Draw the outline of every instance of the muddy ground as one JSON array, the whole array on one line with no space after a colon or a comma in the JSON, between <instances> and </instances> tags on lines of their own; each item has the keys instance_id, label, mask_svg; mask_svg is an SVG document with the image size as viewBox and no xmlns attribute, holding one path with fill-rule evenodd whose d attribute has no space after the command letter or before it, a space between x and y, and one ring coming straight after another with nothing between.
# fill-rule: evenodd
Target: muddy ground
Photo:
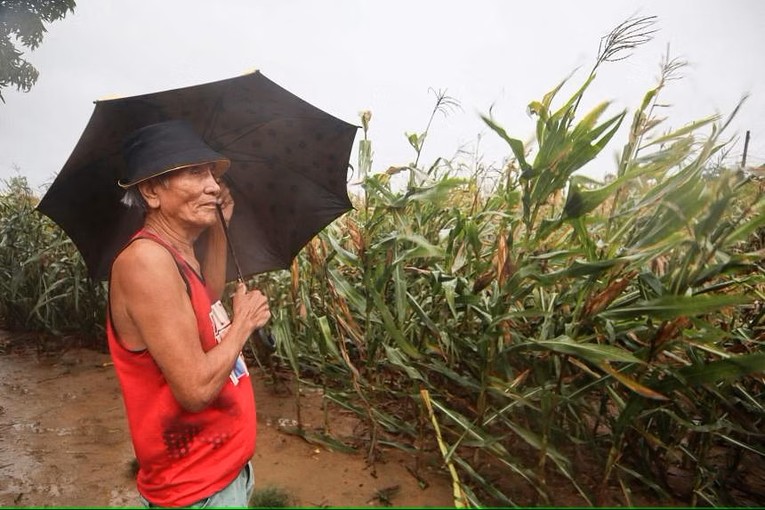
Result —
<instances>
[{"instance_id":1,"label":"muddy ground","mask_svg":"<svg viewBox=\"0 0 765 510\"><path fill-rule=\"evenodd\" d=\"M134 459L118 382L108 353L75 347L60 351L0 330L0 506L114 507L139 506L132 469ZM305 507L448 507L453 506L451 481L437 452L423 459L418 470L413 456L396 449L380 447L378 460L371 466L366 462L366 452L344 453L313 440L322 431L325 418L320 391L306 387L299 391L289 377L281 378L278 385L257 366L251 368L258 413L258 438L253 462L257 488L276 487L290 496L290 505ZM765 468L759 456L744 451L736 471L724 483L733 505L762 507L765 501ZM636 486L629 503L623 498L624 487L610 487L606 506L678 507L687 505L692 489L691 471L673 468L668 477L671 492L680 497L664 500ZM332 436L354 443L365 434L362 425L348 411L335 407L328 410ZM565 480L550 480L556 506L587 506L585 502ZM496 480L518 494L518 501L534 501L525 484ZM301 422L311 441L294 434L299 400ZM729 464L731 451L720 452L719 469ZM579 462L576 467L586 473L589 463Z\"/></svg>"},{"instance_id":2,"label":"muddy ground","mask_svg":"<svg viewBox=\"0 0 765 510\"><path fill-rule=\"evenodd\" d=\"M0 354L0 506L139 506L131 469L133 456L117 380L108 354L86 349L73 349L56 356L40 354L33 349L13 349L10 353ZM412 458L397 450L383 450L383 459L370 468L365 461L364 453L340 453L280 430L296 424L296 397L283 389L279 391L255 368L253 377L258 413L258 440L253 461L257 487L278 487L290 495L294 506L324 507L331 506L452 506L450 481L438 464L421 470L422 481L418 481L409 470L414 467ZM302 421L306 430L320 430L322 425L321 396L315 391L305 391L300 396ZM333 434L353 433L356 422L352 417L333 416Z\"/></svg>"}]
</instances>

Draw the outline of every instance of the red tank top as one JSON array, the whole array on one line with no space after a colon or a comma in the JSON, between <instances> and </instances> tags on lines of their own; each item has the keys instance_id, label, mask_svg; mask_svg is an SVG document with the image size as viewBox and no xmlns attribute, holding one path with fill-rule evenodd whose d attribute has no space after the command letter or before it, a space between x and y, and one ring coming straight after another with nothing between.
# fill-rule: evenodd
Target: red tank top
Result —
<instances>
[{"instance_id":1,"label":"red tank top","mask_svg":"<svg viewBox=\"0 0 765 510\"><path fill-rule=\"evenodd\" d=\"M111 315L107 313L106 330L109 348L121 387L134 450L140 467L137 477L137 487L141 494L152 503L161 506L186 506L207 497L227 486L253 456L256 436L256 415L254 395L249 375L243 374L234 385L235 376L229 379L214 402L202 411L193 413L185 410L178 404L158 366L147 350L130 351L123 346L111 322ZM211 317L211 301L206 286L200 277L171 246L149 232L141 230L131 240L146 238L159 243L172 254L186 283L196 319L203 351L208 351L217 344Z\"/></svg>"}]
</instances>

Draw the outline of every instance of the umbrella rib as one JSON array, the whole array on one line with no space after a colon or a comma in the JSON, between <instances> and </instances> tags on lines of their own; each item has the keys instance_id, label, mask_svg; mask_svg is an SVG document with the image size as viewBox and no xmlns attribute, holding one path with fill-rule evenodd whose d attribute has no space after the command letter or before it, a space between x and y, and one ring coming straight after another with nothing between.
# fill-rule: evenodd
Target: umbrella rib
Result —
<instances>
[{"instance_id":1,"label":"umbrella rib","mask_svg":"<svg viewBox=\"0 0 765 510\"><path fill-rule=\"evenodd\" d=\"M223 133L216 133L216 135L209 134L209 138L205 136L206 139L219 141L230 133L234 132L238 133L236 137L232 139L226 144L218 147L219 150L226 150L231 145L250 135L256 131L266 127L266 126L277 119L272 119L261 123L252 125L243 131L237 130L233 130ZM302 117L281 117L277 120L293 120L300 121ZM212 126L214 122L210 122L208 126Z\"/></svg>"},{"instance_id":2,"label":"umbrella rib","mask_svg":"<svg viewBox=\"0 0 765 510\"><path fill-rule=\"evenodd\" d=\"M220 94L215 102L215 106L212 110L210 114L210 119L205 124L206 128L205 129L206 132L203 134L203 138L208 139L212 137L211 132L220 113L221 109L222 100L224 100Z\"/></svg>"}]
</instances>

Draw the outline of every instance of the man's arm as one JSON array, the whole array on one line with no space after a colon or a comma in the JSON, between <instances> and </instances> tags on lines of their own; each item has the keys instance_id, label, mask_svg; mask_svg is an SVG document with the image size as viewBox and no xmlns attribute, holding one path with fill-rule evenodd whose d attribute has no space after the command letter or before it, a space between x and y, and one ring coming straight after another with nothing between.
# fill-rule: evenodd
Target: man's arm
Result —
<instances>
[{"instance_id":1,"label":"man's arm","mask_svg":"<svg viewBox=\"0 0 765 510\"><path fill-rule=\"evenodd\" d=\"M209 295L213 301L220 300L224 291L226 282L226 269L228 248L224 230L219 221L213 226L209 227L205 235L206 241L201 262L201 269L204 276Z\"/></svg>"},{"instance_id":2,"label":"man's arm","mask_svg":"<svg viewBox=\"0 0 765 510\"><path fill-rule=\"evenodd\" d=\"M185 284L171 255L161 246L149 240L136 240L115 261L112 273L112 288L114 300L127 316L125 328L131 330L139 344L145 345L165 377L175 397L183 408L193 412L203 409L215 399L226 382L236 359L250 333L267 322L270 315L265 297L258 292L246 293L243 287L236 291L232 323L221 342L209 351L203 352L195 317Z\"/></svg>"},{"instance_id":3,"label":"man's arm","mask_svg":"<svg viewBox=\"0 0 765 510\"><path fill-rule=\"evenodd\" d=\"M226 281L226 269L228 249L226 237L223 225L219 221L209 228L205 234L206 239L201 262L203 274L211 297L213 301L221 299ZM225 183L220 182L221 190L219 198L224 217L227 225L232 215L234 203L229 190Z\"/></svg>"}]
</instances>

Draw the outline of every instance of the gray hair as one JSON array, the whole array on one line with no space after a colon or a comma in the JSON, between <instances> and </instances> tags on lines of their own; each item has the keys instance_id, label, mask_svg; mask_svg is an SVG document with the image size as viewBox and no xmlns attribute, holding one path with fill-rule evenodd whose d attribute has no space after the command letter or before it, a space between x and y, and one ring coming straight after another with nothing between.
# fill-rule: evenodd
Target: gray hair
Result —
<instances>
[{"instance_id":1,"label":"gray hair","mask_svg":"<svg viewBox=\"0 0 765 510\"><path fill-rule=\"evenodd\" d=\"M148 208L148 206L145 200L137 186L132 186L127 188L120 202L123 205L129 208L138 208L145 212Z\"/></svg>"},{"instance_id":2,"label":"gray hair","mask_svg":"<svg viewBox=\"0 0 765 510\"><path fill-rule=\"evenodd\" d=\"M148 205L137 185L133 185L125 189L125 193L120 201L121 204L129 208L137 208L145 212L148 210ZM149 179L158 181L162 186L167 187L168 183L168 177L166 174L162 174Z\"/></svg>"}]
</instances>

